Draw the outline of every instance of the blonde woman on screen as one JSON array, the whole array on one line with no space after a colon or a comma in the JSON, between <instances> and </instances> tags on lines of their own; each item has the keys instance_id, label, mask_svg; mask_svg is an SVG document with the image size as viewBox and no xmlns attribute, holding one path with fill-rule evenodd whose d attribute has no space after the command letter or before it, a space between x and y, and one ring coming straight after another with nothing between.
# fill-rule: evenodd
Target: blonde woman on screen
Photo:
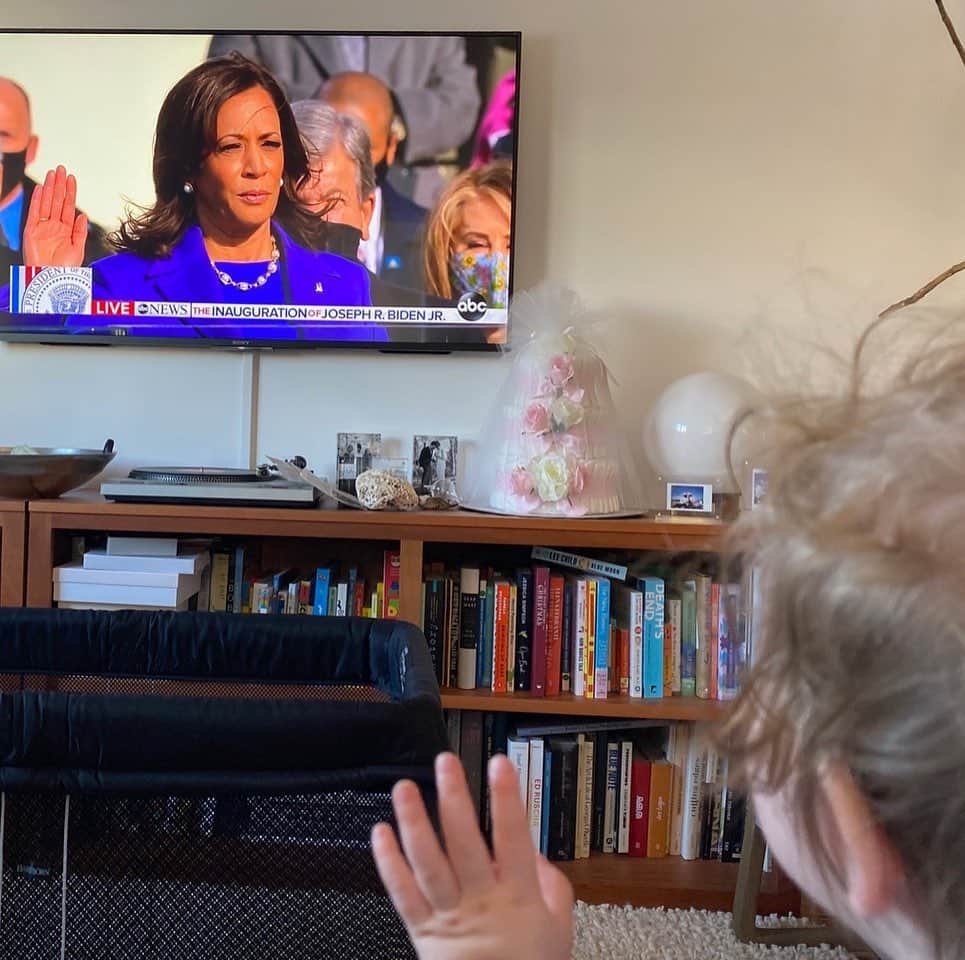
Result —
<instances>
[{"instance_id":1,"label":"blonde woman on screen","mask_svg":"<svg viewBox=\"0 0 965 960\"><path fill-rule=\"evenodd\" d=\"M513 192L512 167L508 161L497 161L482 167L464 171L453 179L440 196L427 221L425 248L425 265L427 286L430 293L446 299L457 299L464 293L472 291L483 295L491 307L506 307L508 294L512 196Z\"/></svg>"}]
</instances>

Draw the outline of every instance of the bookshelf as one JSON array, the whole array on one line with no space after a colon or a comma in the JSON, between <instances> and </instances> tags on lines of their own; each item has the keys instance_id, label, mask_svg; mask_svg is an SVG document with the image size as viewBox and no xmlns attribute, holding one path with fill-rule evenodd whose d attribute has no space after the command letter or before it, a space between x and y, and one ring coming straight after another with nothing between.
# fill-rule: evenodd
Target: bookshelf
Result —
<instances>
[{"instance_id":1,"label":"bookshelf","mask_svg":"<svg viewBox=\"0 0 965 960\"><path fill-rule=\"evenodd\" d=\"M272 559L307 557L325 545L341 548L345 556L353 558L371 542L399 549L401 562L401 618L416 622L420 621L423 562L431 557L471 555L466 547L481 546L519 552L534 545L587 550L617 550L631 552L712 553L721 551L726 525L709 520L685 518L649 519L577 520L501 516L459 511L432 513L375 512L178 505L116 504L93 494L77 493L57 499L29 502L27 513L26 578L21 547L18 561L28 607L49 607L52 603L52 567L69 559L71 536L86 533L128 532L189 536L226 536L263 541ZM670 858L655 860L596 854L587 859L559 864L573 882L577 897L588 902L730 910L737 880L737 864ZM443 688L442 699L444 709L557 715L571 717L644 718L712 723L722 718L727 704L688 697L643 701L617 695L597 701L566 694L550 697ZM799 911L801 895L779 871L764 876L759 906L762 913Z\"/></svg>"},{"instance_id":2,"label":"bookshelf","mask_svg":"<svg viewBox=\"0 0 965 960\"><path fill-rule=\"evenodd\" d=\"M24 605L24 571L26 540L26 503L21 500L0 500L0 606L9 607L19 607Z\"/></svg>"},{"instance_id":3,"label":"bookshelf","mask_svg":"<svg viewBox=\"0 0 965 960\"><path fill-rule=\"evenodd\" d=\"M474 710L492 712L562 715L584 718L624 718L628 717L676 721L717 722L723 715L727 703L688 697L678 697L659 700L631 699L627 696L610 694L607 699L589 699L568 693L552 696L538 697L523 693L498 694L483 690L466 690L443 688L441 692L444 709Z\"/></svg>"}]
</instances>

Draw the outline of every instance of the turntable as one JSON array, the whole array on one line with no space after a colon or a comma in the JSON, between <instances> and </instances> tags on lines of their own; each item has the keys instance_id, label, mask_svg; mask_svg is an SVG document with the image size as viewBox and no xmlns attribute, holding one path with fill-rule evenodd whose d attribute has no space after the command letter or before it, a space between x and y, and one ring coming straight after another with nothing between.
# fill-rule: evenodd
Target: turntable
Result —
<instances>
[{"instance_id":1,"label":"turntable","mask_svg":"<svg viewBox=\"0 0 965 960\"><path fill-rule=\"evenodd\" d=\"M103 482L99 490L105 498L117 502L240 506L266 506L294 508L311 508L317 503L318 491L309 484L290 481L271 474L265 466L256 470L204 467L146 467L132 469L127 478Z\"/></svg>"}]
</instances>

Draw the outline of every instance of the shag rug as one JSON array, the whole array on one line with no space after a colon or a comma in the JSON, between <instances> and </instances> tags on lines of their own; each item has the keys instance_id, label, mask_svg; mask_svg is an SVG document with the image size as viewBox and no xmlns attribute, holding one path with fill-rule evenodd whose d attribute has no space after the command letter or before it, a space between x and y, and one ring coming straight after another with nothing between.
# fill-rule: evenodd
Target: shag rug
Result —
<instances>
[{"instance_id":1,"label":"shag rug","mask_svg":"<svg viewBox=\"0 0 965 960\"><path fill-rule=\"evenodd\" d=\"M738 942L730 928L730 913L696 910L652 909L595 905L578 902L576 906L576 939L573 960L765 960L850 960L851 954L841 948L792 946L782 947ZM792 918L757 918L760 925L801 925Z\"/></svg>"}]
</instances>

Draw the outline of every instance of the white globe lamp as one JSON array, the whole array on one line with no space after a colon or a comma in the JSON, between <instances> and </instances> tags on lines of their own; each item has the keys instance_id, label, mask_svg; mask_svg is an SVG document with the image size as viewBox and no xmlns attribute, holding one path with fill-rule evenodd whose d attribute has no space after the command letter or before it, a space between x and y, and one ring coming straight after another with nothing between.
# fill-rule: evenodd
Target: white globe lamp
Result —
<instances>
[{"instance_id":1,"label":"white globe lamp","mask_svg":"<svg viewBox=\"0 0 965 960\"><path fill-rule=\"evenodd\" d=\"M753 427L741 418L757 404L758 394L747 382L733 375L709 371L691 374L674 381L660 394L645 421L643 433L644 450L664 490L666 484L712 485L715 513L733 514L741 490L743 474L762 438L752 435ZM732 429L740 418L742 422L731 437Z\"/></svg>"}]
</instances>

